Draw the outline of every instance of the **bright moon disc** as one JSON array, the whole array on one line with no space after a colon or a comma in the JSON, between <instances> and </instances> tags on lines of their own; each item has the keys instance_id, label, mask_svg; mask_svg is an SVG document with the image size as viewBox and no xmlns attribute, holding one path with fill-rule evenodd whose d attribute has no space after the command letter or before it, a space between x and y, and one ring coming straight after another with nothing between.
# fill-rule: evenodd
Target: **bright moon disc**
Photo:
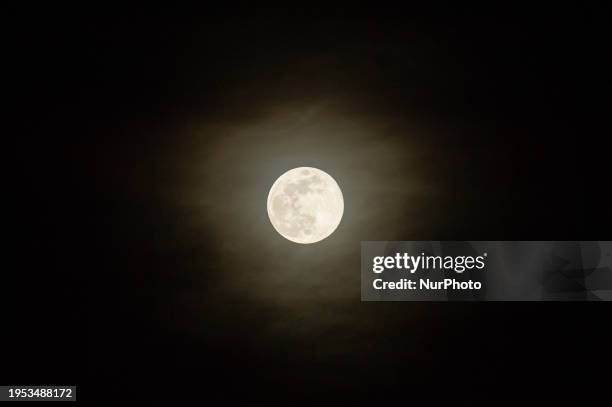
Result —
<instances>
[{"instance_id":1,"label":"bright moon disc","mask_svg":"<svg viewBox=\"0 0 612 407\"><path fill-rule=\"evenodd\" d=\"M344 202L342 193L337 183L330 175L316 168L308 167L299 167L290 170L281 175L272 186L268 195L267 204L267 209L270 220L277 232L290 241L303 244L315 243L324 239L333 233L340 223L344 209Z\"/></svg>"}]
</instances>

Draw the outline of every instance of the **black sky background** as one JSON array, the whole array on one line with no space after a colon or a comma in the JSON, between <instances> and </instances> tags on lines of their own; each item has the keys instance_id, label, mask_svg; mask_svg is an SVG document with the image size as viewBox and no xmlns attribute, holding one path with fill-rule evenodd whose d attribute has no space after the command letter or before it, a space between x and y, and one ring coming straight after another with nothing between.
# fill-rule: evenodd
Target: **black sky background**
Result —
<instances>
[{"instance_id":1,"label":"black sky background","mask_svg":"<svg viewBox=\"0 0 612 407\"><path fill-rule=\"evenodd\" d=\"M197 397L241 403L299 399L319 404L371 400L380 402L409 393L430 391L434 401L503 399L535 389L544 401L572 397L585 402L598 396L607 377L595 370L609 361L608 305L585 303L465 304L359 303L358 291L336 302L326 299L322 320L238 294L216 271L231 272L215 230L217 219L190 229L195 214L171 204L184 196L180 184L193 169L191 149L225 142L224 133L207 135L195 144L187 129L208 123L256 126L284 107L332 106L330 116L357 118L365 123L397 123L394 134L380 136L380 143L411 157L416 146L421 157L415 174L394 173L380 181L400 190L412 188L415 177L438 193L416 208L408 204L391 218L378 211L356 240L500 240L610 240L608 122L607 11L598 7L466 11L454 10L423 14L408 6L394 10L207 10L148 12L54 9L28 13L12 31L14 105L18 110L7 155L9 182L9 260L3 285L5 357L1 366L3 384L77 384L84 402L120 396L135 400ZM377 164L373 175L405 168L399 153ZM286 331L267 328L274 319L291 321ZM192 287L202 288L201 298L186 297ZM330 141L351 145L351 135ZM406 122L422 131L408 132ZM242 227L234 218L228 229ZM246 147L256 146L261 140L253 138Z\"/></svg>"}]
</instances>

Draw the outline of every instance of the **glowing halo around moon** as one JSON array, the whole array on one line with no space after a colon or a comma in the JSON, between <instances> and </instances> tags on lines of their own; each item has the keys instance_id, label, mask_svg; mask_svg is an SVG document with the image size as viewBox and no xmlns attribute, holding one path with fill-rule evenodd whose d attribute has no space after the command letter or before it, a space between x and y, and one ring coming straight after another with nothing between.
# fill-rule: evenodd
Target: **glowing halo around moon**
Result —
<instances>
[{"instance_id":1,"label":"glowing halo around moon","mask_svg":"<svg viewBox=\"0 0 612 407\"><path fill-rule=\"evenodd\" d=\"M344 200L340 188L334 179L324 171L311 167L299 167L290 170L281 175L274 183L269 192L267 202L267 211L272 225L280 235L293 242L303 244L315 243L328 237L334 232L340 223L344 210Z\"/></svg>"}]
</instances>

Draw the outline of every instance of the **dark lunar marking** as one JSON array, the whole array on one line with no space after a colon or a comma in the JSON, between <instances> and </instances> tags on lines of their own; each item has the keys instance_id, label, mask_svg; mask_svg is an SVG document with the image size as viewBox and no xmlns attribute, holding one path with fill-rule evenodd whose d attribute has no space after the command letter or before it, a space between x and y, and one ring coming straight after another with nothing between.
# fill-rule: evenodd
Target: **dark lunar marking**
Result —
<instances>
[{"instance_id":1,"label":"dark lunar marking","mask_svg":"<svg viewBox=\"0 0 612 407\"><path fill-rule=\"evenodd\" d=\"M304 233L307 235L310 235L311 234L311 230L307 229L305 231L304 229Z\"/></svg>"},{"instance_id":2,"label":"dark lunar marking","mask_svg":"<svg viewBox=\"0 0 612 407\"><path fill-rule=\"evenodd\" d=\"M302 175L307 175L311 172L309 170L302 170Z\"/></svg>"},{"instance_id":3,"label":"dark lunar marking","mask_svg":"<svg viewBox=\"0 0 612 407\"><path fill-rule=\"evenodd\" d=\"M289 195L293 195L296 191L298 187L297 186L295 183L290 183L285 186L284 191L286 193Z\"/></svg>"},{"instance_id":4,"label":"dark lunar marking","mask_svg":"<svg viewBox=\"0 0 612 407\"><path fill-rule=\"evenodd\" d=\"M307 193L311 190L309 181L305 180L300 180L297 187L298 193L302 194L306 194Z\"/></svg>"},{"instance_id":5,"label":"dark lunar marking","mask_svg":"<svg viewBox=\"0 0 612 407\"><path fill-rule=\"evenodd\" d=\"M315 216L309 215L303 215L299 222L302 227L307 226L309 227L314 225L316 220Z\"/></svg>"}]
</instances>

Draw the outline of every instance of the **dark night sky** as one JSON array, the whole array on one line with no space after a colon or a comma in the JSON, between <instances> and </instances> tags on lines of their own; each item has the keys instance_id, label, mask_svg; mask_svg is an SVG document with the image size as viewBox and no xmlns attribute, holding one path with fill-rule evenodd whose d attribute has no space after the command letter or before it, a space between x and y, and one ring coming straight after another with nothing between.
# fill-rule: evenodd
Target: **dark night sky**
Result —
<instances>
[{"instance_id":1,"label":"dark night sky","mask_svg":"<svg viewBox=\"0 0 612 407\"><path fill-rule=\"evenodd\" d=\"M44 10L15 27L15 105L20 108L9 165L14 206L8 223L14 245L6 285L7 349L16 349L1 369L5 383L78 384L84 401L121 396L135 399L171 398L180 383L184 397L234 398L237 403L300 399L324 404L338 400L385 400L381 392L433 391L437 400L480 399L539 388L545 400L568 396L587 401L602 380L592 369L609 355L610 337L605 328L610 309L604 304L480 304L360 303L359 298L359 241L365 240L610 240L609 166L604 123L609 115L605 31L610 17L596 6L576 9L451 11L421 15L412 10L261 10L248 12L209 10L135 14L106 10ZM339 230L320 244L299 247L277 236L266 217L265 200L269 186L284 170L304 164L322 168L336 178L345 193L346 213Z\"/></svg>"}]
</instances>

